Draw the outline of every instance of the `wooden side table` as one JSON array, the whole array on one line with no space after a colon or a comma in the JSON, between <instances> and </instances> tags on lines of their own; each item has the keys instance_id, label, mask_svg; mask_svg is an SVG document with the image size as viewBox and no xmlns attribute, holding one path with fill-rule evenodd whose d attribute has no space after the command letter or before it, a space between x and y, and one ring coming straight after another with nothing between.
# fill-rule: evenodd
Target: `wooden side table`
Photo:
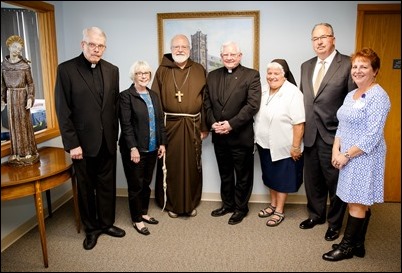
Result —
<instances>
[{"instance_id":1,"label":"wooden side table","mask_svg":"<svg viewBox=\"0 0 402 273\"><path fill-rule=\"evenodd\" d=\"M1 199L2 201L15 199L31 195L34 196L36 211L41 242L44 265L47 269L48 265L48 257L43 207L42 192L47 191L60 185L71 179L72 185L75 217L77 232L80 233L80 218L78 206L77 190L77 186L72 162L69 156L63 148L55 147L43 147L39 149L40 157L40 161L33 165L20 167L11 166L6 162L1 165Z\"/></svg>"}]
</instances>

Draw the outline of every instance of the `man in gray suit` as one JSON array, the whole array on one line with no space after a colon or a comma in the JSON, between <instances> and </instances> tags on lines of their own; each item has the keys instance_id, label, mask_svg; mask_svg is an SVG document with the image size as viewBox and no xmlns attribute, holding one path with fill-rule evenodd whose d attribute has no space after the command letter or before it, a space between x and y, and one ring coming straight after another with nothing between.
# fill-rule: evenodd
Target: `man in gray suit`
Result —
<instances>
[{"instance_id":1,"label":"man in gray suit","mask_svg":"<svg viewBox=\"0 0 402 273\"><path fill-rule=\"evenodd\" d=\"M85 229L86 237L83 243L84 249L89 250L96 246L98 237L103 233L115 237L125 237L125 231L113 225L115 221L116 181L116 157L118 130L119 68L101 58L106 48L106 35L102 30L96 27L84 29L81 43L82 53L77 57L63 63L58 66L55 90L55 106L64 148L71 156L77 180L80 213Z\"/></svg>"},{"instance_id":2,"label":"man in gray suit","mask_svg":"<svg viewBox=\"0 0 402 273\"><path fill-rule=\"evenodd\" d=\"M242 54L237 44L233 42L227 42L221 46L221 58L224 66L209 73L207 80L207 86L204 99L204 106L206 113L207 126L212 132L212 140L218 165L221 181L221 189L222 207L212 211L211 216L218 217L233 212L228 223L232 225L240 223L249 211L248 202L252 192L253 180L254 156L253 152L254 142L253 117L259 110L261 98L261 88L260 75L258 71L240 65Z\"/></svg>"},{"instance_id":3,"label":"man in gray suit","mask_svg":"<svg viewBox=\"0 0 402 273\"><path fill-rule=\"evenodd\" d=\"M356 87L351 78L351 62L349 57L338 52L335 48L335 38L332 26L327 23L321 23L314 26L311 37L313 48L317 56L301 64L301 78L300 89L304 94L304 100L306 115L305 131L304 138L305 152L304 179L309 217L299 224L301 229L311 229L317 224L322 224L328 221L328 228L324 238L329 241L337 239L341 228L346 206L336 195L338 176L338 170L331 165L332 147L338 124L336 113L338 109L342 104L347 93ZM329 194L330 205L327 213L327 199Z\"/></svg>"}]
</instances>

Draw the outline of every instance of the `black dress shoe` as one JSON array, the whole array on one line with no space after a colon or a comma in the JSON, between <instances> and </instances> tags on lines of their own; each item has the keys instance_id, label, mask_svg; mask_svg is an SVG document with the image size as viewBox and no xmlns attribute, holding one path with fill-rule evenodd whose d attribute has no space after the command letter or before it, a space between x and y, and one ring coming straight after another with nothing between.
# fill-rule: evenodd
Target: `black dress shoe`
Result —
<instances>
[{"instance_id":1,"label":"black dress shoe","mask_svg":"<svg viewBox=\"0 0 402 273\"><path fill-rule=\"evenodd\" d=\"M320 221L308 218L309 219L307 219L300 223L299 227L302 229L310 229L314 227L315 225L319 224L323 224L326 222L324 221Z\"/></svg>"},{"instance_id":2,"label":"black dress shoe","mask_svg":"<svg viewBox=\"0 0 402 273\"><path fill-rule=\"evenodd\" d=\"M105 234L115 237L124 237L126 233L125 232L124 230L115 226L113 226L105 230L104 231Z\"/></svg>"},{"instance_id":3,"label":"black dress shoe","mask_svg":"<svg viewBox=\"0 0 402 273\"><path fill-rule=\"evenodd\" d=\"M336 229L330 228L328 228L325 234L325 240L330 241L336 240L339 236L340 231Z\"/></svg>"},{"instance_id":4,"label":"black dress shoe","mask_svg":"<svg viewBox=\"0 0 402 273\"><path fill-rule=\"evenodd\" d=\"M142 218L143 221L149 224L151 224L155 225L159 223L159 221L152 217L150 217L149 220L148 220L144 218Z\"/></svg>"},{"instance_id":5,"label":"black dress shoe","mask_svg":"<svg viewBox=\"0 0 402 273\"><path fill-rule=\"evenodd\" d=\"M98 237L99 237L100 233L89 233L91 234L86 234L86 237L83 243L83 245L84 249L89 250L93 249L96 246Z\"/></svg>"},{"instance_id":6,"label":"black dress shoe","mask_svg":"<svg viewBox=\"0 0 402 273\"><path fill-rule=\"evenodd\" d=\"M231 213L235 210L231 209L230 209L222 207L217 209L216 209L211 212L211 216L216 217L223 216L229 213Z\"/></svg>"},{"instance_id":7,"label":"black dress shoe","mask_svg":"<svg viewBox=\"0 0 402 273\"><path fill-rule=\"evenodd\" d=\"M136 223L133 223L133 225L136 231L141 234L144 235L150 235L150 233L147 227L144 227L140 229L137 227Z\"/></svg>"},{"instance_id":8,"label":"black dress shoe","mask_svg":"<svg viewBox=\"0 0 402 273\"><path fill-rule=\"evenodd\" d=\"M234 212L232 216L230 218L228 222L228 224L233 225L240 223L246 215L245 213L239 212Z\"/></svg>"}]
</instances>

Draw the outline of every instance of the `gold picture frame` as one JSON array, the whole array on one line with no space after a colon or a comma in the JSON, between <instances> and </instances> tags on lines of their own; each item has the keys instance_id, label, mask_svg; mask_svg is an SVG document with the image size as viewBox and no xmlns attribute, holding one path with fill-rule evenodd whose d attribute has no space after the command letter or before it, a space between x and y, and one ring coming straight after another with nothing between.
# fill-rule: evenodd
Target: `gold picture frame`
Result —
<instances>
[{"instance_id":1,"label":"gold picture frame","mask_svg":"<svg viewBox=\"0 0 402 273\"><path fill-rule=\"evenodd\" d=\"M242 65L259 70L259 32L260 13L257 9L252 11L227 11L203 12L157 13L159 61L161 61L164 54L170 52L170 41L173 36L177 34L184 34L189 38L192 45L192 55L203 46L205 47L203 54L205 56L203 61L194 60L204 65L208 72L215 69L220 61L220 48L223 43L230 40L236 42L240 47L243 54L242 61ZM193 41L197 41L196 45Z\"/></svg>"}]
</instances>

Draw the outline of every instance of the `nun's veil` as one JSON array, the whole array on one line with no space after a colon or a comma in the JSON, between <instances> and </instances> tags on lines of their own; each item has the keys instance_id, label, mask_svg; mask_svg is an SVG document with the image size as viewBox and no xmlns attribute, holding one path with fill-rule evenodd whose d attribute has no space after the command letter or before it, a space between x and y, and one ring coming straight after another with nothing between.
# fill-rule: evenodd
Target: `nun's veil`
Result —
<instances>
[{"instance_id":1,"label":"nun's veil","mask_svg":"<svg viewBox=\"0 0 402 273\"><path fill-rule=\"evenodd\" d=\"M291 71L290 70L288 65L286 61L287 60L281 59L275 59L270 62L275 62L281 65L284 70L285 74L285 78L290 82L297 86L296 82Z\"/></svg>"}]
</instances>

